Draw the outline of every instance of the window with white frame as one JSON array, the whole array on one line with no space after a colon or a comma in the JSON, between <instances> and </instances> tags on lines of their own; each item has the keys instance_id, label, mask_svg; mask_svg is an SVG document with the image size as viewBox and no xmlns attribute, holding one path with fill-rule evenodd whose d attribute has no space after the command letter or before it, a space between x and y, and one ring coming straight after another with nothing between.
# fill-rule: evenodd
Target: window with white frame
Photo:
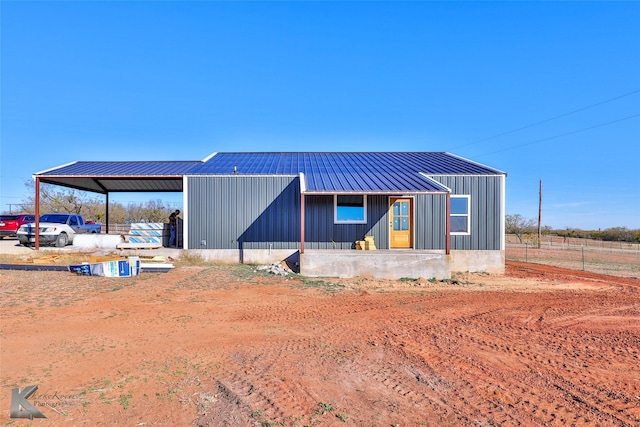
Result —
<instances>
[{"instance_id":1,"label":"window with white frame","mask_svg":"<svg viewBox=\"0 0 640 427\"><path fill-rule=\"evenodd\" d=\"M452 235L466 235L470 234L470 195L451 195L450 199L450 231Z\"/></svg>"},{"instance_id":2,"label":"window with white frame","mask_svg":"<svg viewBox=\"0 0 640 427\"><path fill-rule=\"evenodd\" d=\"M366 223L366 195L334 195L334 223L352 223Z\"/></svg>"}]
</instances>

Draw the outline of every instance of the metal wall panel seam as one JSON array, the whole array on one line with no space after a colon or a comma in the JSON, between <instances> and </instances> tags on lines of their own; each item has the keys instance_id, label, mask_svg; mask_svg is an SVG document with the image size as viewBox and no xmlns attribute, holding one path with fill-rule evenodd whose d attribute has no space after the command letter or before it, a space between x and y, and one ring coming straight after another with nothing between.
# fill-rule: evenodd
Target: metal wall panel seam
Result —
<instances>
[{"instance_id":1,"label":"metal wall panel seam","mask_svg":"<svg viewBox=\"0 0 640 427\"><path fill-rule=\"evenodd\" d=\"M189 196L188 198L189 193L188 180L187 176L183 176L183 203L182 207L183 211L183 230L182 234L183 242L183 249L189 249L189 227L190 225L188 213L189 213L189 208L188 204Z\"/></svg>"}]
</instances>

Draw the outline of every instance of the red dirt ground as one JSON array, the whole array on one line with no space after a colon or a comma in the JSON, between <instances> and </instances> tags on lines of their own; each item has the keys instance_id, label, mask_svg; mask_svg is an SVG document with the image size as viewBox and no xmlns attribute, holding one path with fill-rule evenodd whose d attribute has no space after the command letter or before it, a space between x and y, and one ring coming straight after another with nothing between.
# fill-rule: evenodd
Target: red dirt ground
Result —
<instances>
[{"instance_id":1,"label":"red dirt ground","mask_svg":"<svg viewBox=\"0 0 640 427\"><path fill-rule=\"evenodd\" d=\"M4 425L251 426L519 426L640 426L640 281L509 261L505 276L460 275L450 282L350 280L311 280L257 275L247 266L183 266L165 274L145 274L132 278L81 277L64 272L0 271L0 385L0 420ZM48 418L31 420L9 419L11 390L35 384L40 388L30 399Z\"/></svg>"}]
</instances>

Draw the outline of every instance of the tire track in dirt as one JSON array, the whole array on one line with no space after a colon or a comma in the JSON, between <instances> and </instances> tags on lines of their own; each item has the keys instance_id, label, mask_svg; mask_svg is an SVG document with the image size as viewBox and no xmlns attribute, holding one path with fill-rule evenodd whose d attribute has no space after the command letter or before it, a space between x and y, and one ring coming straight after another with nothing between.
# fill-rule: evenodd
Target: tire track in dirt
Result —
<instances>
[{"instance_id":1,"label":"tire track in dirt","mask_svg":"<svg viewBox=\"0 0 640 427\"><path fill-rule=\"evenodd\" d=\"M238 354L229 360L229 368L220 373L217 380L233 393L242 405L250 408L257 418L266 422L285 422L292 419L311 421L321 399L313 395L313 391L301 385L300 381L293 378L304 378L304 356L318 356L330 346L325 337L334 335L335 327L329 319L334 315L334 311L349 312L349 302L341 300L330 311L322 304L312 304L299 309L299 301L289 301L265 304L255 304L243 306L232 316L235 322L250 324L256 329L277 327L279 325L288 325L289 337L272 336L267 346L262 346L257 355L252 351L247 354ZM299 325L293 331L290 325ZM286 370L286 376L281 373Z\"/></svg>"},{"instance_id":2,"label":"tire track in dirt","mask_svg":"<svg viewBox=\"0 0 640 427\"><path fill-rule=\"evenodd\" d=\"M537 277L527 289L519 284L509 291L509 278L500 278L501 291L470 284L424 289L398 282L381 292L351 288L331 293L290 280L262 277L240 281L236 270L219 267L186 268L144 280L111 282L79 278L73 299L64 286L64 308L55 307L55 283L48 285L44 274L11 276L23 281L4 291L3 332L12 343L28 339L48 343L44 348L1 348L3 358L16 373L2 378L5 384L32 380L47 389L78 390L89 386L102 386L111 405L101 403L100 391L92 393L92 406L72 408L65 422L149 424L183 425L190 415L201 425L257 426L277 424L326 426L345 425L374 426L401 425L519 426L640 426L640 333L637 324L640 302L632 285L612 286L606 284L583 287L571 276L572 287L563 288L560 275ZM38 296L24 302L17 287L30 282ZM69 336L50 334L47 330L60 330ZM123 395L131 406L128 410L121 403ZM56 280L69 281L68 276L58 275ZM182 403L184 412L176 416Z\"/></svg>"},{"instance_id":3,"label":"tire track in dirt","mask_svg":"<svg viewBox=\"0 0 640 427\"><path fill-rule=\"evenodd\" d=\"M503 397L508 398L508 393L504 390L513 388L506 376L493 374L474 359L472 355L459 353L455 350L459 341L449 341L443 328L437 326L426 329L421 337L415 336L410 340L406 339L395 343L391 340L390 344L406 361L408 366L412 366L417 379L428 384L435 383L438 387L433 387L428 397L431 401L437 399L448 404L455 416L454 423L498 422L502 423L514 420L509 415L500 409L501 404L492 401L491 396L486 396L482 389L491 382L497 380L501 385ZM422 366L429 369L429 373L426 377L430 381L425 381L424 370L415 370Z\"/></svg>"},{"instance_id":4,"label":"tire track in dirt","mask_svg":"<svg viewBox=\"0 0 640 427\"><path fill-rule=\"evenodd\" d=\"M278 306L274 312L255 311L248 317L243 312L240 318L252 322L258 329L262 325L282 322L289 324L305 320L308 334L310 329L311 335L300 338L271 341L268 347L261 350L261 356L252 364L253 379L240 381L236 376L229 388L233 390L240 384L244 396L252 386L256 390L269 388L281 397L277 399L282 407L264 410L264 414L273 417L300 416L314 418L314 410L323 399L323 394L330 395L329 388L338 388L352 377L362 375L362 366L374 367L367 374L382 386L389 389L399 397L389 402L375 402L376 397L370 392L361 391L362 399L367 403L388 406L397 413L425 413L423 406L431 403L413 397L419 395L415 389L407 386L411 381L418 383L403 370L397 371L378 357L368 357L367 348L352 345L354 339L350 326L360 329L369 324L371 329L376 327L362 314L393 306L394 302L382 304L378 301L361 303L359 296L348 295L338 300L331 298L331 306L323 306L321 312L312 306L308 311L325 314L320 318L313 316L302 316L292 310L282 310ZM299 378L298 382L304 384L305 372L305 359L310 357L316 360L315 373L324 376L326 387L317 387L305 393L301 391L307 389L288 381L274 380L270 376L281 360L288 360L289 374ZM351 413L351 417L369 419L372 414ZM248 404L252 407L265 405L264 399ZM352 406L349 399L340 404L346 408ZM295 402L286 396L298 396ZM227 372L225 377L233 377L233 372Z\"/></svg>"},{"instance_id":5,"label":"tire track in dirt","mask_svg":"<svg viewBox=\"0 0 640 427\"><path fill-rule=\"evenodd\" d=\"M434 422L441 421L445 424L450 419L448 407L437 399L429 399L424 390L426 386L405 370L405 366L397 361L393 352L384 343L384 333L380 334L376 333L377 325L371 324L365 334L367 341L358 345L353 345L353 336L336 334L329 340L324 342L330 349L323 360L327 365L326 370L333 373L331 377L337 388L354 389L357 393L353 393L341 403L344 407L370 407L372 411L360 412L355 411L352 415L357 419L363 420L365 425L378 425L383 422L392 424L415 425L430 420ZM336 331L347 329L351 326L362 330L362 325L354 325L353 321L349 320L335 326Z\"/></svg>"},{"instance_id":6,"label":"tire track in dirt","mask_svg":"<svg viewBox=\"0 0 640 427\"><path fill-rule=\"evenodd\" d=\"M495 361L489 359L489 355L495 360L496 355L505 354L511 359L516 359L520 356L527 357L526 368L531 373L542 370L546 373L551 373L556 369L559 362L537 357L540 352L539 348L534 352L528 351L528 347L523 348L518 346L517 341L506 343L493 333L492 323L496 323L489 318L486 325L465 321L461 332L457 334L456 341L463 340L472 343L480 348L472 355L466 355L462 358L454 354L449 354L448 357L455 360L455 364L465 366L466 375L473 374L473 384L482 384L482 378L494 376L503 384L508 384L510 389L519 389L513 381L523 377L518 374L518 370L504 369L503 365L498 365L509 374L505 378L503 373L496 377L496 373L487 372L483 366L495 366ZM575 401L599 400L597 395L600 391L591 388L583 390L578 390L582 396L572 395L569 406L575 406ZM551 414L546 418L539 420L545 423L554 423L562 409L559 405L554 408L548 409L531 408L529 412L533 414L540 412ZM622 420L614 414L605 410L598 414L613 423L622 422L635 422L635 420ZM500 331L510 338L509 328L501 321L495 331ZM561 397L556 393L545 399L550 407L552 402L561 401ZM446 329L439 328L437 334L440 340L446 340ZM579 377L584 374L577 369L573 372L569 371L570 375ZM453 349L454 345L450 342L444 342L442 348ZM554 340L548 342L547 345L553 345L558 344L558 336L554 335ZM486 361L477 356L487 353ZM569 415L565 415L558 418L566 421ZM591 405L588 409L592 411L595 406ZM573 412L585 412L580 409ZM513 379L511 384L509 384L509 378ZM561 367L567 368L564 362ZM481 319L477 316L473 316L477 320ZM412 349L419 354L419 350ZM579 353L575 358L580 358ZM559 378L563 377L557 374Z\"/></svg>"},{"instance_id":7,"label":"tire track in dirt","mask_svg":"<svg viewBox=\"0 0 640 427\"><path fill-rule=\"evenodd\" d=\"M462 404L455 406L459 420L468 416L479 417L477 411L472 411L467 415L466 407L480 408L482 413L482 401L492 402L490 397L476 398L482 395L483 384L500 384L500 388L517 391L512 396L500 391L503 402L497 402L491 410L491 416L495 418L497 410L503 423L513 418L499 408L523 402L528 406L528 400L522 400L521 396L535 396L531 388L524 388L519 385L528 378L519 372L532 374L540 370L557 369L560 362L542 358L530 351L530 347L515 340L521 328L517 326L511 327L502 320L498 322L493 320L494 316L503 311L504 307L498 309L481 311L474 314L443 321L435 327L426 327L422 338L415 336L413 340L407 338L406 333L389 343L392 348L400 349L406 358L411 360L413 367L425 362L431 364L445 383L451 384L458 392L463 391ZM606 393L611 402L611 390L590 389L577 390L582 396L572 395L570 401L564 396L564 405L553 405L558 401L563 401L562 393L554 393L533 400L540 400L546 404L529 407L527 413L539 415L530 418L528 422L545 425L572 420L572 413L585 412L574 408L570 411L563 407L576 407L575 401L601 400L598 394ZM612 423L636 423L635 414L625 418L604 410L598 416ZM412 325L411 319L404 319L400 330L418 332ZM622 396L623 403L628 410L634 400L629 396ZM460 347L467 348L467 353L456 353ZM557 343L558 337L554 336L547 344ZM495 365L498 357L500 370L496 372ZM456 375L464 371L464 381ZM595 405L585 408L591 413ZM498 335L498 330L505 336L505 340ZM511 361L507 364L502 363L505 359ZM526 358L525 362L519 361L522 357ZM580 415L572 421L579 421ZM576 370L575 374L584 374ZM471 354L470 349L476 349ZM601 311L608 312L608 308Z\"/></svg>"}]
</instances>

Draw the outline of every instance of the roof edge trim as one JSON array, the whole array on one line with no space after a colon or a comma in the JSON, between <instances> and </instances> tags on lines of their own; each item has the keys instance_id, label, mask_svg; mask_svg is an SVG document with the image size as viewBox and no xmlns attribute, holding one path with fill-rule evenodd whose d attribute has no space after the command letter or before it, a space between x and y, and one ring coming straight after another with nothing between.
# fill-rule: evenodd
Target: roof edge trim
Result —
<instances>
[{"instance_id":1,"label":"roof edge trim","mask_svg":"<svg viewBox=\"0 0 640 427\"><path fill-rule=\"evenodd\" d=\"M469 159L449 152L446 152L446 154L451 156L482 167L493 171L499 173L497 174L502 174L507 175L507 173L484 164Z\"/></svg>"},{"instance_id":2,"label":"roof edge trim","mask_svg":"<svg viewBox=\"0 0 640 427\"><path fill-rule=\"evenodd\" d=\"M160 180L177 179L181 179L186 175L180 174L154 175L133 175L127 174L129 175L43 175L48 179L83 179L106 180L106 179L113 180L121 180L144 179L156 179Z\"/></svg>"},{"instance_id":3,"label":"roof edge trim","mask_svg":"<svg viewBox=\"0 0 640 427\"><path fill-rule=\"evenodd\" d=\"M451 193L452 192L451 188L450 188L428 176L425 172L419 172L419 175L426 179L438 187L443 188L447 193Z\"/></svg>"},{"instance_id":4,"label":"roof edge trim","mask_svg":"<svg viewBox=\"0 0 640 427\"><path fill-rule=\"evenodd\" d=\"M202 162L206 162L218 154L218 152L213 152L213 153L206 157L207 158L202 159L201 163Z\"/></svg>"},{"instance_id":5,"label":"roof edge trim","mask_svg":"<svg viewBox=\"0 0 640 427\"><path fill-rule=\"evenodd\" d=\"M445 191L413 191L393 190L373 191L369 190L365 191L334 191L309 191L305 192L305 195L352 195L350 194L357 195L422 195L449 194L449 192Z\"/></svg>"},{"instance_id":6,"label":"roof edge trim","mask_svg":"<svg viewBox=\"0 0 640 427\"><path fill-rule=\"evenodd\" d=\"M205 173L186 173L182 175L179 175L192 178L205 177L267 177L271 178L276 177L290 177L299 178L301 174L249 174L235 173L237 174L231 173L217 174Z\"/></svg>"},{"instance_id":7,"label":"roof edge trim","mask_svg":"<svg viewBox=\"0 0 640 427\"><path fill-rule=\"evenodd\" d=\"M299 176L300 184L300 193L306 193L306 180L305 176L303 172L300 172Z\"/></svg>"},{"instance_id":8,"label":"roof edge trim","mask_svg":"<svg viewBox=\"0 0 640 427\"><path fill-rule=\"evenodd\" d=\"M69 163L58 166L37 172L32 175L33 179L34 178L38 175L46 173L54 170L59 169L78 163L78 161L74 161Z\"/></svg>"}]
</instances>

